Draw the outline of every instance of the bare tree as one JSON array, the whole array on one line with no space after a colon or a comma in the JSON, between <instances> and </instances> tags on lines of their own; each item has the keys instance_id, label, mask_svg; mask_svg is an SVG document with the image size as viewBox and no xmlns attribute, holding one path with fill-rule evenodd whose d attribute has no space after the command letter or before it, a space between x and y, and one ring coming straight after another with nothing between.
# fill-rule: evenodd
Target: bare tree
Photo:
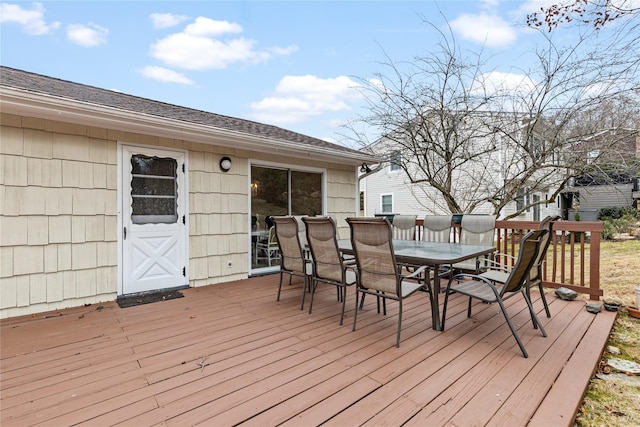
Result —
<instances>
[{"instance_id":1,"label":"bare tree","mask_svg":"<svg viewBox=\"0 0 640 427\"><path fill-rule=\"evenodd\" d=\"M640 13L640 7L632 0L564 0L557 3L541 7L540 10L527 15L527 24L532 27L541 27L546 26L549 32L563 24L576 23L581 24L592 25L595 29L600 29L609 23L622 17Z\"/></svg>"},{"instance_id":2,"label":"bare tree","mask_svg":"<svg viewBox=\"0 0 640 427\"><path fill-rule=\"evenodd\" d=\"M376 130L381 138L371 145L351 126L357 140L382 158L394 159L402 169L417 201L429 211L470 212L490 207L497 216L526 192L547 195L541 199L527 198L505 217L512 217L536 204L552 202L570 179L583 174L591 166L575 155L576 143L602 129L603 122L594 114L590 122L585 119L587 112L604 112L603 105L619 105L618 113L625 112L608 124L615 128L628 124L638 112L640 61L640 36L615 38L610 45L595 44L596 31L584 32L573 46L561 47L555 44L551 35L544 35L546 46L529 54L535 59L533 68L518 71L522 81L515 85L496 84L497 73L487 69L483 54L462 53L451 34L440 33L439 51L416 57L409 63L394 63L387 55L384 64L387 72L378 74L375 79L360 79L368 104L368 113L358 122ZM601 141L603 151L615 149L615 141Z\"/></svg>"}]
</instances>

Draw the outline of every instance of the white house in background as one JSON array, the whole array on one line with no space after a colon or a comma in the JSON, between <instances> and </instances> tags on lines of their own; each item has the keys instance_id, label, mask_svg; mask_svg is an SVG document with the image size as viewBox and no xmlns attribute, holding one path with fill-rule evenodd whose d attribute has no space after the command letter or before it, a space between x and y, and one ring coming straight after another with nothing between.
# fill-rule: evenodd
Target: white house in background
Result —
<instances>
[{"instance_id":1,"label":"white house in background","mask_svg":"<svg viewBox=\"0 0 640 427\"><path fill-rule=\"evenodd\" d=\"M120 296L163 289L201 286L241 279L280 268L253 263L255 233L262 232L256 218L274 214L326 214L336 218L342 238L349 236L345 218L358 212L357 166L376 159L365 153L272 126L173 105L0 66L0 314L2 318L116 299Z\"/></svg>"},{"instance_id":2,"label":"white house in background","mask_svg":"<svg viewBox=\"0 0 640 427\"><path fill-rule=\"evenodd\" d=\"M412 156L383 137L369 148L371 152L381 156L386 156L387 161L383 163L378 171L370 174L361 174L360 189L363 202L361 215L370 216L386 214L399 214L416 215L420 218L428 214L450 214L444 199L433 187L423 184L412 184L399 164L412 161L402 156ZM487 196L487 190L491 188L499 188L522 167L517 160L517 148L509 140L519 138L526 126L519 123L513 123L513 129L509 139L485 130L481 132L483 136L474 139L474 143L484 148L489 153L478 158L473 167L465 168L454 179L458 187L453 189L460 194L467 192L468 187L475 189L468 194L467 202ZM548 199L550 194L557 190L557 186L538 186L534 189L530 188L522 188L502 211L499 217L503 218L519 210L520 206ZM551 203L545 203L530 207L526 211L514 218L518 220L539 220L548 215L559 215L561 211L561 198L559 197ZM493 206L488 203L478 205L472 212L460 213L493 214ZM534 144L544 144L542 139L534 138ZM417 171L417 166L411 165L409 170ZM489 125L477 124L475 129ZM371 169L376 170L376 165L370 165Z\"/></svg>"}]
</instances>

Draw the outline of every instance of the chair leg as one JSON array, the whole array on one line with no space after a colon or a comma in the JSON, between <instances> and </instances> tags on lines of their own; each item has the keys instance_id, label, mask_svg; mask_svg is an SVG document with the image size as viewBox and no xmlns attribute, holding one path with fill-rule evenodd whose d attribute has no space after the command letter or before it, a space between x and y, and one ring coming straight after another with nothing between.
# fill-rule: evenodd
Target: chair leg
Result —
<instances>
[{"instance_id":1,"label":"chair leg","mask_svg":"<svg viewBox=\"0 0 640 427\"><path fill-rule=\"evenodd\" d=\"M384 315L386 316L387 313L386 308L386 298L382 297L382 298L383 314ZM382 292L382 295L384 295L384 292ZM380 297L379 298L380 300ZM379 313L379 310L378 311Z\"/></svg>"},{"instance_id":2,"label":"chair leg","mask_svg":"<svg viewBox=\"0 0 640 427\"><path fill-rule=\"evenodd\" d=\"M396 348L399 348L400 344L400 340L402 321L402 298L399 298L398 302L399 304L399 309L398 322L397 333Z\"/></svg>"},{"instance_id":3,"label":"chair leg","mask_svg":"<svg viewBox=\"0 0 640 427\"><path fill-rule=\"evenodd\" d=\"M524 297L529 309L532 319L533 323L534 321L534 326L537 330L539 327L541 334L545 337L547 337L547 334L537 316L535 313L533 306L530 299L527 295L526 292L523 292Z\"/></svg>"},{"instance_id":4,"label":"chair leg","mask_svg":"<svg viewBox=\"0 0 640 427\"><path fill-rule=\"evenodd\" d=\"M299 309L303 310L305 297L307 290L308 281L306 275L304 275L303 280L303 290L302 295L301 308Z\"/></svg>"},{"instance_id":5,"label":"chair leg","mask_svg":"<svg viewBox=\"0 0 640 427\"><path fill-rule=\"evenodd\" d=\"M355 303L354 318L353 320L352 331L355 331L356 329L357 314L359 309L358 298L360 292L359 292L357 288L356 287ZM364 292L362 295L362 296L364 300Z\"/></svg>"},{"instance_id":6,"label":"chair leg","mask_svg":"<svg viewBox=\"0 0 640 427\"><path fill-rule=\"evenodd\" d=\"M280 274L280 278L278 290L277 297L277 301L281 300L280 299L280 296L281 290L283 279L283 274L281 270Z\"/></svg>"},{"instance_id":7,"label":"chair leg","mask_svg":"<svg viewBox=\"0 0 640 427\"><path fill-rule=\"evenodd\" d=\"M523 344L520 339L515 329L514 328L509 316L503 303L499 297L498 302L502 311L504 317L522 353L525 358L528 358L528 354L525 349Z\"/></svg>"},{"instance_id":8,"label":"chair leg","mask_svg":"<svg viewBox=\"0 0 640 427\"><path fill-rule=\"evenodd\" d=\"M473 298L469 297L468 306L467 317L471 317L472 305L472 299Z\"/></svg>"},{"instance_id":9,"label":"chair leg","mask_svg":"<svg viewBox=\"0 0 640 427\"><path fill-rule=\"evenodd\" d=\"M312 308L314 297L315 291L317 287L318 281L313 279L312 279L310 283L310 301L309 314L313 313L312 312ZM303 297L303 304L304 302L304 295Z\"/></svg>"},{"instance_id":10,"label":"chair leg","mask_svg":"<svg viewBox=\"0 0 640 427\"><path fill-rule=\"evenodd\" d=\"M440 321L440 331L444 331L446 315L447 306L448 304L448 300L450 293L449 291L450 289L451 282L449 282L446 288L445 297L443 305L443 310L442 315Z\"/></svg>"},{"instance_id":11,"label":"chair leg","mask_svg":"<svg viewBox=\"0 0 640 427\"><path fill-rule=\"evenodd\" d=\"M345 312L346 296L347 288L345 287L339 287L338 289L341 295L342 301L342 308L341 312L340 325L343 325L344 313Z\"/></svg>"},{"instance_id":12,"label":"chair leg","mask_svg":"<svg viewBox=\"0 0 640 427\"><path fill-rule=\"evenodd\" d=\"M381 297L377 295L376 297L377 305L377 312L380 313L381 311L380 309L381 307L380 301L382 298L383 314L386 315L386 299ZM362 292L362 299L360 300L359 309L362 310L364 305L364 301L366 294Z\"/></svg>"},{"instance_id":13,"label":"chair leg","mask_svg":"<svg viewBox=\"0 0 640 427\"><path fill-rule=\"evenodd\" d=\"M549 318L551 318L551 316L548 304L546 299L544 290L542 284L542 282L540 282L538 286L539 286L540 295L543 302L544 307L546 315Z\"/></svg>"}]
</instances>

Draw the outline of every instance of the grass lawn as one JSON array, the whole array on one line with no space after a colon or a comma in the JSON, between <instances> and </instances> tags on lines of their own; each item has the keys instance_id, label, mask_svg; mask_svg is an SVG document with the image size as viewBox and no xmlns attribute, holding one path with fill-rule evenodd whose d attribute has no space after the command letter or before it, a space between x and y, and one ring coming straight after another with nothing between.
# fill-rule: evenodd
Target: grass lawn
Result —
<instances>
[{"instance_id":1,"label":"grass lawn","mask_svg":"<svg viewBox=\"0 0 640 427\"><path fill-rule=\"evenodd\" d=\"M605 350L601 363L594 378L591 382L576 418L576 426L640 426L640 385L640 376L628 377L618 374L607 365L607 360L614 358L626 359L640 363L640 319L629 316L625 310L621 308L607 345L617 347L621 354L612 354L609 350ZM604 292L604 300L611 297L618 297L625 306L630 305L635 306L635 298L634 287L640 287L640 239L621 241L603 241L601 245L600 284Z\"/></svg>"}]
</instances>

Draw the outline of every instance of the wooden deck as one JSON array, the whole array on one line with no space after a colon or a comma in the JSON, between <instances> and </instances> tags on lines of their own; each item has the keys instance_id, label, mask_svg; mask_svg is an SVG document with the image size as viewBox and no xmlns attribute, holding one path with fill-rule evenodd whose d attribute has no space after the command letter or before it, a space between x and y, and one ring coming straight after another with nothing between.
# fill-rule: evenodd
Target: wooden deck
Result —
<instances>
[{"instance_id":1,"label":"wooden deck","mask_svg":"<svg viewBox=\"0 0 640 427\"><path fill-rule=\"evenodd\" d=\"M466 319L466 299L451 297L446 332L432 331L428 296L418 295L406 300L400 349L395 347L397 306L390 301L387 316L377 313L372 299L358 316L358 329L352 333L354 294L350 289L344 326L338 326L340 307L333 287L319 287L312 315L300 310L301 283L284 287L281 301L276 303L277 274L242 281L184 290L184 298L122 309L114 302L58 311L1 321L1 426L124 425L254 425L333 426L378 425L472 425L547 426L570 425L616 317L613 313L588 314L582 301L564 302L547 292L553 318L540 317L549 335L546 339L532 328L525 304L517 297L507 301L530 357L523 358L497 306L476 303L472 319ZM543 309L537 293L533 290L534 306Z\"/></svg>"}]
</instances>

